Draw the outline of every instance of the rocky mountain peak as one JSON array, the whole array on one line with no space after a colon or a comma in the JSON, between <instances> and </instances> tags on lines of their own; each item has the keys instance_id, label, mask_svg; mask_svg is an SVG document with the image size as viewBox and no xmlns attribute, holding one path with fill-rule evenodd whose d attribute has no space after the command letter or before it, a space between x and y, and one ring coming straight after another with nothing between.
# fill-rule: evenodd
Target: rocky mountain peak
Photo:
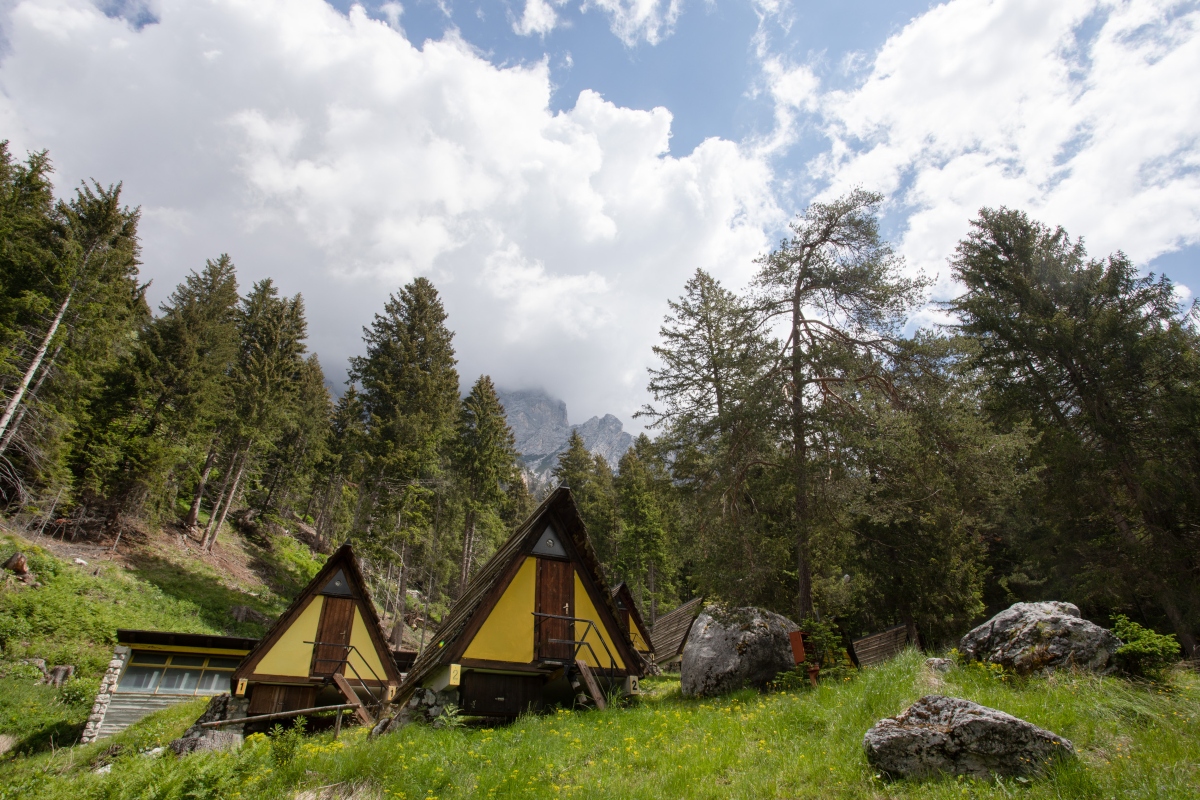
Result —
<instances>
[{"instance_id":1,"label":"rocky mountain peak","mask_svg":"<svg viewBox=\"0 0 1200 800\"><path fill-rule=\"evenodd\" d=\"M514 434L517 448L530 475L539 483L548 480L560 454L566 450L572 431L578 431L589 451L602 456L615 471L620 459L633 443L632 435L624 431L622 421L612 414L592 418L580 424L571 425L568 420L566 404L561 400L552 397L542 390L498 391L500 402L504 406L508 423Z\"/></svg>"}]
</instances>

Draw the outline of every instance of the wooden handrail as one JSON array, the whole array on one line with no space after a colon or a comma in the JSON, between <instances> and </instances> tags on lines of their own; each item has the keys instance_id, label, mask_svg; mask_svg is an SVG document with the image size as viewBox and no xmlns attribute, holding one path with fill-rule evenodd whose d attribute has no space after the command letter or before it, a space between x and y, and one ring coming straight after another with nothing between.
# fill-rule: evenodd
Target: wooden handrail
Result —
<instances>
[{"instance_id":1,"label":"wooden handrail","mask_svg":"<svg viewBox=\"0 0 1200 800\"><path fill-rule=\"evenodd\" d=\"M351 704L337 705L304 709L292 711L278 712L270 714L240 718L199 723L199 727L206 728L214 728L223 726L276 719L280 719L327 711L341 711L357 707Z\"/></svg>"}]
</instances>

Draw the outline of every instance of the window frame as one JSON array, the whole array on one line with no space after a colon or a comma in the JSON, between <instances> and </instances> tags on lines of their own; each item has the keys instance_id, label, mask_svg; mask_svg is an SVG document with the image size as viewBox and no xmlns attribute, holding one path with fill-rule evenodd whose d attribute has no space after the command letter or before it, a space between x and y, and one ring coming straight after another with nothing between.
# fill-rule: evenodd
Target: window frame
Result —
<instances>
[{"instance_id":1,"label":"window frame","mask_svg":"<svg viewBox=\"0 0 1200 800\"><path fill-rule=\"evenodd\" d=\"M131 653L117 681L115 692L122 694L146 694L181 697L212 696L221 694L224 690L201 689L210 674L215 676L210 682L212 686L220 685L220 681L231 677L244 658L226 654L194 653L134 649ZM189 691L172 691L163 689L163 682L169 669L188 670L197 674L193 688ZM138 689L123 689L122 686L131 668L145 668L154 670L159 674L154 678L152 688ZM157 664L138 664L137 660L139 655L151 655L155 657L165 657L165 662ZM213 661L227 661L237 660L233 666L210 666ZM177 655L186 662L175 666L174 661ZM193 663L198 659L203 660L199 666Z\"/></svg>"}]
</instances>

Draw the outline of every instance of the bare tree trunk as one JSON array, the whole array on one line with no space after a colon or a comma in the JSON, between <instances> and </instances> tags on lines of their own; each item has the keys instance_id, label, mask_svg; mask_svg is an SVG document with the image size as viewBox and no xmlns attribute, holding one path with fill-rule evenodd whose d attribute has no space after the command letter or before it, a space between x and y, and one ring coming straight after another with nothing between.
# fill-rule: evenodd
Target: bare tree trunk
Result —
<instances>
[{"instance_id":1,"label":"bare tree trunk","mask_svg":"<svg viewBox=\"0 0 1200 800\"><path fill-rule=\"evenodd\" d=\"M392 632L392 646L396 649L401 649L404 626L404 617L406 609L407 591L407 583L409 571L409 545L406 540L402 547L398 596L395 609L396 619Z\"/></svg>"},{"instance_id":2,"label":"bare tree trunk","mask_svg":"<svg viewBox=\"0 0 1200 800\"><path fill-rule=\"evenodd\" d=\"M801 337L802 306L798 290L793 300L792 353L791 362L793 395L791 399L792 407L794 509L796 531L797 597L797 619L801 621L814 615L810 557L807 464L807 432L804 396L806 388Z\"/></svg>"},{"instance_id":3,"label":"bare tree trunk","mask_svg":"<svg viewBox=\"0 0 1200 800\"><path fill-rule=\"evenodd\" d=\"M649 617L650 615L650 626L653 627L657 617L656 577L656 567L655 562L651 561L648 574L648 587L650 594Z\"/></svg>"},{"instance_id":4,"label":"bare tree trunk","mask_svg":"<svg viewBox=\"0 0 1200 800\"><path fill-rule=\"evenodd\" d=\"M8 429L0 440L0 454L4 453L14 439L28 410L28 402L21 405ZM63 345L60 343L53 354L45 362L34 384L27 394L30 399L36 397L46 377L49 373L62 349Z\"/></svg>"},{"instance_id":5,"label":"bare tree trunk","mask_svg":"<svg viewBox=\"0 0 1200 800\"><path fill-rule=\"evenodd\" d=\"M476 518L473 510L467 510L465 517L462 560L460 570L460 581L458 589L458 595L460 598L465 591L470 575L471 566L473 558Z\"/></svg>"},{"instance_id":6,"label":"bare tree trunk","mask_svg":"<svg viewBox=\"0 0 1200 800\"><path fill-rule=\"evenodd\" d=\"M198 523L198 516L201 506L206 485L216 461L218 450L217 445L218 441L215 437L210 446L206 459L194 496L190 509L184 521L184 527L190 530L195 528Z\"/></svg>"},{"instance_id":7,"label":"bare tree trunk","mask_svg":"<svg viewBox=\"0 0 1200 800\"><path fill-rule=\"evenodd\" d=\"M204 529L201 539L201 546L204 547L212 531L224 500L234 472L235 462L239 452L235 450L224 472L224 478L222 486L210 511L210 518Z\"/></svg>"},{"instance_id":8,"label":"bare tree trunk","mask_svg":"<svg viewBox=\"0 0 1200 800\"><path fill-rule=\"evenodd\" d=\"M4 437L7 432L15 413L41 364L44 359L49 346L63 319L73 294L74 288L68 293L20 383L10 399L0 419L0 437Z\"/></svg>"},{"instance_id":9,"label":"bare tree trunk","mask_svg":"<svg viewBox=\"0 0 1200 800\"><path fill-rule=\"evenodd\" d=\"M211 551L221 527L236 496L242 476L250 455L250 449L248 445L243 453L231 486L228 496L225 501L219 518L210 536L204 546L205 551Z\"/></svg>"}]
</instances>

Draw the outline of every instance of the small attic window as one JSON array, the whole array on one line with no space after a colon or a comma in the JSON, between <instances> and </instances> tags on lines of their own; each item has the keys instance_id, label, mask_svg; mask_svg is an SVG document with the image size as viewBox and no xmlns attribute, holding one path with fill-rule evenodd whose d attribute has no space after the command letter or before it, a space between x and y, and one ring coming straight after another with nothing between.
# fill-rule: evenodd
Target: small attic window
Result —
<instances>
[{"instance_id":1,"label":"small attic window","mask_svg":"<svg viewBox=\"0 0 1200 800\"><path fill-rule=\"evenodd\" d=\"M339 568L322 590L320 594L327 595L349 597L353 596L343 570Z\"/></svg>"},{"instance_id":2,"label":"small attic window","mask_svg":"<svg viewBox=\"0 0 1200 800\"><path fill-rule=\"evenodd\" d=\"M566 551L557 532L552 525L547 525L534 546L532 552L535 555L563 558L567 557Z\"/></svg>"}]
</instances>

